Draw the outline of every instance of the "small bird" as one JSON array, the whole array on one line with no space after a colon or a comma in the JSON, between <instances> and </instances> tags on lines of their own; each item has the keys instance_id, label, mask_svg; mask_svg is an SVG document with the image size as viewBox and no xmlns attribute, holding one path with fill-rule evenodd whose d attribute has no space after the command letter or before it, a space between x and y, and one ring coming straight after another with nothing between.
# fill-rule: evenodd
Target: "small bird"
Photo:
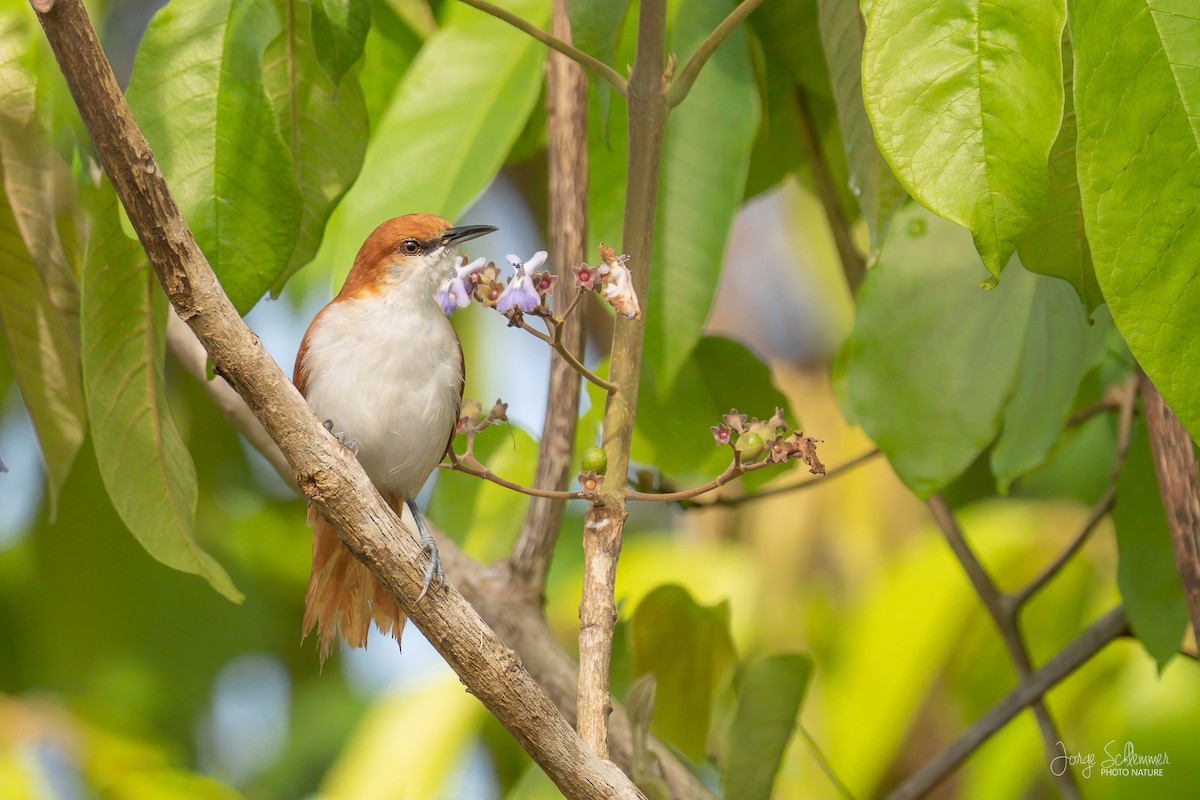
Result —
<instances>
[{"instance_id":1,"label":"small bird","mask_svg":"<svg viewBox=\"0 0 1200 800\"><path fill-rule=\"evenodd\" d=\"M297 352L293 381L316 415L353 452L380 493L398 515L406 504L416 521L423 551L429 558L420 599L443 578L441 562L415 498L448 449L457 424L464 385L464 361L459 339L435 297L438 286L453 274L457 245L497 230L493 225L454 226L433 214L412 214L385 221L367 237L339 294L314 317ZM371 621L399 641L406 617L388 593L342 543L331 525L310 505L308 520L313 532L313 562L305 603L304 636L317 626L322 663L326 659L339 633L351 647L365 647Z\"/></svg>"}]
</instances>

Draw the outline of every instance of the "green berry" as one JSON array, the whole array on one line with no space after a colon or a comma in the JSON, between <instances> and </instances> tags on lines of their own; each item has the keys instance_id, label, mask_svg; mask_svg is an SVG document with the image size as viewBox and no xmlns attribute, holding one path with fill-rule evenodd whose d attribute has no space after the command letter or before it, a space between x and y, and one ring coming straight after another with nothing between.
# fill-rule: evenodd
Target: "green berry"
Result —
<instances>
[{"instance_id":1,"label":"green berry","mask_svg":"<svg viewBox=\"0 0 1200 800\"><path fill-rule=\"evenodd\" d=\"M740 455L743 462L752 462L761 457L765 449L763 440L759 434L752 432L748 432L741 435L736 442L736 448Z\"/></svg>"},{"instance_id":2,"label":"green berry","mask_svg":"<svg viewBox=\"0 0 1200 800\"><path fill-rule=\"evenodd\" d=\"M586 471L590 470L595 472L600 475L605 474L608 464L608 459L604 450L598 447L593 446L584 451L582 458L582 469Z\"/></svg>"}]
</instances>

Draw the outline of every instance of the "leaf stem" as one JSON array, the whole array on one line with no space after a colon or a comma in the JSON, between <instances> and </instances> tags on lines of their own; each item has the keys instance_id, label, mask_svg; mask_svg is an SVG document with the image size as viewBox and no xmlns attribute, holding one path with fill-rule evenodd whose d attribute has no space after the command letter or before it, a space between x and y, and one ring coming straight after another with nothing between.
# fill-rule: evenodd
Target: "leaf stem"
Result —
<instances>
[{"instance_id":1,"label":"leaf stem","mask_svg":"<svg viewBox=\"0 0 1200 800\"><path fill-rule=\"evenodd\" d=\"M519 327L533 335L547 344L557 352L573 369L590 382L611 394L618 392L617 384L602 378L586 367L571 350L564 345L562 339L562 327L555 321L547 321L556 328L553 336L536 330L523 319L519 322Z\"/></svg>"},{"instance_id":2,"label":"leaf stem","mask_svg":"<svg viewBox=\"0 0 1200 800\"><path fill-rule=\"evenodd\" d=\"M761 4L763 0L743 0L698 47L696 51L668 87L665 93L665 97L668 107L675 107L686 98L703 67L719 46L742 21Z\"/></svg>"},{"instance_id":3,"label":"leaf stem","mask_svg":"<svg viewBox=\"0 0 1200 800\"><path fill-rule=\"evenodd\" d=\"M578 63L605 81L619 94L623 96L627 94L627 80L610 66L566 42L544 31L521 17L486 0L459 0L462 2L509 24L540 42Z\"/></svg>"}]
</instances>

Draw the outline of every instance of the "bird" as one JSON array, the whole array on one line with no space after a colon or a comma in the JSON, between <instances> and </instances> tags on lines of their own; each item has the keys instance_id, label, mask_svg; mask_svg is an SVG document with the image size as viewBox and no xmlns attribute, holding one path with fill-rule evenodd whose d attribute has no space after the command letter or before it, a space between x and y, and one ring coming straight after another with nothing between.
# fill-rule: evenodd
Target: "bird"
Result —
<instances>
[{"instance_id":1,"label":"bird","mask_svg":"<svg viewBox=\"0 0 1200 800\"><path fill-rule=\"evenodd\" d=\"M490 225L454 225L433 214L409 214L384 221L366 238L338 295L315 315L300 344L292 380L319 421L355 454L373 484L399 517L406 504L416 522L423 553L429 558L419 602L431 588L444 581L441 559L415 498L450 446L458 421L463 395L465 364L460 341L435 296L438 286L453 274L458 245L498 230ZM372 620L399 643L406 617L396 602L345 546L330 523L310 503L307 520L312 530L312 569L306 593L303 632L305 638L317 627L321 664L326 660L339 634L352 647L365 647Z\"/></svg>"}]
</instances>

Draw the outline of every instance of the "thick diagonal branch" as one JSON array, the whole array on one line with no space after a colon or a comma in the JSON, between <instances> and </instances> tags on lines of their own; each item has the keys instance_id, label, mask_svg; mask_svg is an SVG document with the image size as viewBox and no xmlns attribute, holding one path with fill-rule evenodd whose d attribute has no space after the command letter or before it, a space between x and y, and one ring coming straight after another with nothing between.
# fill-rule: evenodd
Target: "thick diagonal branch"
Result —
<instances>
[{"instance_id":1,"label":"thick diagonal branch","mask_svg":"<svg viewBox=\"0 0 1200 800\"><path fill-rule=\"evenodd\" d=\"M350 550L366 565L469 688L520 743L567 797L578 798L644 797L615 765L595 756L521 664L452 585L417 602L423 579L421 547L380 497L356 460L320 425L303 400L234 309L192 235L164 181L146 139L134 121L80 0L59 0L39 18L106 171L175 310L199 338L221 374L246 401L290 463L302 490L334 525Z\"/></svg>"},{"instance_id":2,"label":"thick diagonal branch","mask_svg":"<svg viewBox=\"0 0 1200 800\"><path fill-rule=\"evenodd\" d=\"M571 267L583 261L586 224L587 170L587 81L582 67L562 54L551 51L547 61L547 104L550 252L562 287L572 283ZM535 484L538 488L564 490L570 477L580 394L579 376L568 361L553 357ZM512 571L532 598L541 598L565 508L565 500L534 498L512 555ZM570 293L556 293L556 311L565 318L559 332L563 349L578 354L582 341L582 314L566 314ZM564 42L571 43L571 33L565 0L554 0L550 33Z\"/></svg>"}]
</instances>

